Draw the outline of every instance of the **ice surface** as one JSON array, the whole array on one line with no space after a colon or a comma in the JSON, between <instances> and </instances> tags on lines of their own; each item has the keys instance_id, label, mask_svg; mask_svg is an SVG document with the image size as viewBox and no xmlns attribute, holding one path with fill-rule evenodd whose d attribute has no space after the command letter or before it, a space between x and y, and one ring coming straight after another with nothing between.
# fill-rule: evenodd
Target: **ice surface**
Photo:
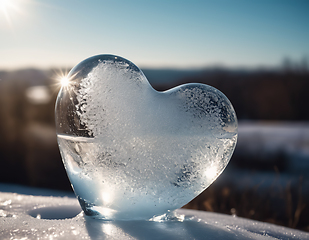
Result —
<instances>
[{"instance_id":1,"label":"ice surface","mask_svg":"<svg viewBox=\"0 0 309 240\"><path fill-rule=\"evenodd\" d=\"M269 224L226 215L199 211L181 209L175 211L176 218L172 220L159 222L138 220L132 221L104 221L91 218L83 215L77 200L75 198L61 197L47 197L16 194L0 192L0 239L96 239L163 239L236 239L240 240L247 239L279 239L283 240L294 239L309 239L309 234L305 232ZM12 185L8 187L12 190Z\"/></svg>"},{"instance_id":2,"label":"ice surface","mask_svg":"<svg viewBox=\"0 0 309 240\"><path fill-rule=\"evenodd\" d=\"M56 107L56 119L58 142L66 170L81 205L86 214L106 219L148 219L168 212L182 206L194 198L212 183L227 165L234 150L237 138L237 119L231 103L220 91L203 84L186 84L164 92L157 92L150 85L140 69L126 59L110 55L100 55L85 60L72 69L68 76L70 82L68 86L63 86L58 95Z\"/></svg>"}]
</instances>

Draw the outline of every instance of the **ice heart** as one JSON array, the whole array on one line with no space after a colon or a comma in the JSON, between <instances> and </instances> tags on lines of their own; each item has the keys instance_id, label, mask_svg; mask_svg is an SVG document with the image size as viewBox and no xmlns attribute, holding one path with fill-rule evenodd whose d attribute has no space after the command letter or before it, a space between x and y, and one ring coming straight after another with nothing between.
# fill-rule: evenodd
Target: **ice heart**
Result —
<instances>
[{"instance_id":1,"label":"ice heart","mask_svg":"<svg viewBox=\"0 0 309 240\"><path fill-rule=\"evenodd\" d=\"M76 195L85 213L99 218L110 219L148 219L181 207L199 194L211 184L226 167L235 148L237 137L237 119L231 103L221 92L212 87L202 84L185 84L164 92L159 92L153 89L140 69L128 60L112 55L99 55L87 59L75 66L68 75L69 82L60 89L56 104L56 121L58 142L65 167Z\"/></svg>"}]
</instances>

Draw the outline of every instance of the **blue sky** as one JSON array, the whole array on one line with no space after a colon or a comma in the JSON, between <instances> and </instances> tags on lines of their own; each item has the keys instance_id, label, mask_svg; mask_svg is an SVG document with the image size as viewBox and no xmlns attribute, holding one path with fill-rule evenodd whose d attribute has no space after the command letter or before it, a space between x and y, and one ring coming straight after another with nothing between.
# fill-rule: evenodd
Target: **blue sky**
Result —
<instances>
[{"instance_id":1,"label":"blue sky","mask_svg":"<svg viewBox=\"0 0 309 240\"><path fill-rule=\"evenodd\" d=\"M285 57L298 61L305 57L309 58L309 0L246 0L162 1L132 0L128 1L116 0L87 1L69 0L7 0L11 5L5 4L5 0L0 0L0 69L12 69L28 67L38 67L42 68L57 67L70 67L75 65L86 58L97 54L110 53L124 57L130 60L140 67L199 67L220 64L230 67L278 66Z\"/></svg>"}]
</instances>

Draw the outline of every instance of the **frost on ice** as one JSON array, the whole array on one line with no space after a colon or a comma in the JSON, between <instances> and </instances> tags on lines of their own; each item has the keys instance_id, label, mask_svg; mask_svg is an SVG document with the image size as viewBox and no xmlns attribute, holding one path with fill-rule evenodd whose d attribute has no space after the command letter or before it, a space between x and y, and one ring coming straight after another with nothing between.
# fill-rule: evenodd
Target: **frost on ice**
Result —
<instances>
[{"instance_id":1,"label":"frost on ice","mask_svg":"<svg viewBox=\"0 0 309 240\"><path fill-rule=\"evenodd\" d=\"M153 89L140 69L126 59L110 55L100 55L85 60L72 69L69 75L70 83L61 89L57 99L56 112L57 135L62 156L68 175L85 214L106 219L146 219L167 213L184 205L195 197L211 184L226 167L234 150L237 138L237 119L231 103L220 91L203 84L186 84L164 92L158 92Z\"/></svg>"}]
</instances>

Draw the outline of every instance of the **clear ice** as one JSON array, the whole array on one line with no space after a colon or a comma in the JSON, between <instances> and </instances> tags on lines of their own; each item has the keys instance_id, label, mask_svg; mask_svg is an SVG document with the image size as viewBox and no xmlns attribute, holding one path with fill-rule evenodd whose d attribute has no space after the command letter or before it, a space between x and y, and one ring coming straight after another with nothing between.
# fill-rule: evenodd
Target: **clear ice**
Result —
<instances>
[{"instance_id":1,"label":"clear ice","mask_svg":"<svg viewBox=\"0 0 309 240\"><path fill-rule=\"evenodd\" d=\"M61 87L56 104L56 122L58 143L65 167L75 193L85 214L98 218L111 220L122 219L147 219L165 214L186 204L209 186L220 174L229 162L237 141L237 120L235 112L227 97L217 89L204 84L185 84L163 92L159 92L153 89L140 69L128 60L114 55L98 55L85 60L73 68L68 75L69 84Z\"/></svg>"}]
</instances>

